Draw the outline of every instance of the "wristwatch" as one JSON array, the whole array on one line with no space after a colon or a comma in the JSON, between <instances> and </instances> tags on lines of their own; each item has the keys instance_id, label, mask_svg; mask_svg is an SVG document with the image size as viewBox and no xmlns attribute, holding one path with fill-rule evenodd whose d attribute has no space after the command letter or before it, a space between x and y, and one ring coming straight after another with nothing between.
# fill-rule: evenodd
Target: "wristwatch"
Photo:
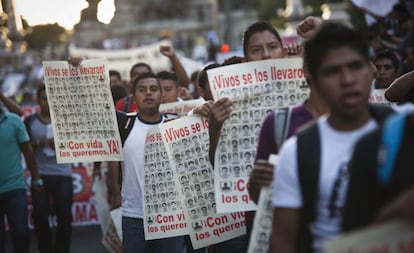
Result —
<instances>
[{"instance_id":1,"label":"wristwatch","mask_svg":"<svg viewBox=\"0 0 414 253\"><path fill-rule=\"evenodd\" d=\"M40 177L39 179L33 180L31 182L32 185L41 186L43 186L43 181Z\"/></svg>"}]
</instances>

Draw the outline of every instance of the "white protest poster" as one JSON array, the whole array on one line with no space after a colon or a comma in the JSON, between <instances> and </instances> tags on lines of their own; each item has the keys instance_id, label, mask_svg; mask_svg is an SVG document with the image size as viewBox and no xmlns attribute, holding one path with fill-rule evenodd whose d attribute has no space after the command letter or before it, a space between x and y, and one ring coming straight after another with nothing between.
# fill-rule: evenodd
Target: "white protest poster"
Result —
<instances>
[{"instance_id":1,"label":"white protest poster","mask_svg":"<svg viewBox=\"0 0 414 253\"><path fill-rule=\"evenodd\" d=\"M144 225L145 239L149 240L172 237L188 234L187 228L187 224L185 220L181 202L178 196L177 190L178 188L174 177L175 171L174 171L163 142L158 126L156 126L148 130L146 139L145 154L144 183L143 199L144 213Z\"/></svg>"},{"instance_id":2,"label":"white protest poster","mask_svg":"<svg viewBox=\"0 0 414 253\"><path fill-rule=\"evenodd\" d=\"M121 208L118 208L111 211L110 212L110 219L112 219L113 224L115 227L117 234L120 239L121 242L122 240L122 213Z\"/></svg>"},{"instance_id":3,"label":"white protest poster","mask_svg":"<svg viewBox=\"0 0 414 253\"><path fill-rule=\"evenodd\" d=\"M104 59L107 63L107 68L119 71L123 79L128 80L129 78L129 73L130 69L135 63L142 62L148 63L152 68L155 73L156 73L162 70L169 70L171 65L169 59L160 53L159 48L162 45L171 45L171 41L161 41L153 44L135 48L114 50L96 49L69 47L69 53L71 57L78 57L84 59Z\"/></svg>"},{"instance_id":4,"label":"white protest poster","mask_svg":"<svg viewBox=\"0 0 414 253\"><path fill-rule=\"evenodd\" d=\"M222 214L217 214L216 211L213 170L208 157L208 146L209 142L208 131L208 120L195 116L188 116L163 124L159 126L170 157L173 162L176 169L176 181L180 189L179 194L184 204L184 212L193 248L197 249L228 240L237 237L246 233L246 225L244 212L237 212Z\"/></svg>"},{"instance_id":5,"label":"white protest poster","mask_svg":"<svg viewBox=\"0 0 414 253\"><path fill-rule=\"evenodd\" d=\"M271 185L262 187L260 193L257 208L255 215L253 227L251 234L247 253L268 252L271 233L272 229L273 215L273 206L272 202L273 190L273 184ZM278 156L273 154L269 158L269 162L274 165L277 165L278 161Z\"/></svg>"},{"instance_id":6,"label":"white protest poster","mask_svg":"<svg viewBox=\"0 0 414 253\"><path fill-rule=\"evenodd\" d=\"M178 115L179 116L184 116L188 114L188 112L189 112L197 106L205 102L201 99L192 99L194 100L189 100L181 101L170 103L164 103L160 104L159 111L165 113L174 113Z\"/></svg>"},{"instance_id":7,"label":"white protest poster","mask_svg":"<svg viewBox=\"0 0 414 253\"><path fill-rule=\"evenodd\" d=\"M112 219L109 219L107 223L105 231L103 234L101 242L109 252L114 253L121 253L122 251L122 244L121 240L118 235Z\"/></svg>"},{"instance_id":8,"label":"white protest poster","mask_svg":"<svg viewBox=\"0 0 414 253\"><path fill-rule=\"evenodd\" d=\"M106 64L100 60L84 60L79 67L74 67L65 61L43 61L44 78L53 128L55 148L58 163L92 162L97 161L114 161L123 160L122 147L118 129L115 110L111 93L109 86L109 73Z\"/></svg>"},{"instance_id":9,"label":"white protest poster","mask_svg":"<svg viewBox=\"0 0 414 253\"><path fill-rule=\"evenodd\" d=\"M384 104L389 105L393 104L385 98L385 89L373 89L370 94L369 101L369 103L380 104Z\"/></svg>"},{"instance_id":10,"label":"white protest poster","mask_svg":"<svg viewBox=\"0 0 414 253\"><path fill-rule=\"evenodd\" d=\"M226 213L235 210L244 211L255 210L256 206L249 197L247 186L249 176L253 166L258 138L261 126L266 114L277 108L296 105L303 102L309 95L309 88L304 77L301 58L290 58L286 59L276 59L236 64L213 69L207 71L211 91L215 101L226 96L233 102L232 111L229 119L224 122L215 155L215 162L214 166L217 209L217 213Z\"/></svg>"},{"instance_id":11,"label":"white protest poster","mask_svg":"<svg viewBox=\"0 0 414 253\"><path fill-rule=\"evenodd\" d=\"M346 234L334 240L328 241L324 244L324 252L329 253L368 253L372 252L391 253L399 253L414 252L414 223L410 220L396 220L372 226Z\"/></svg>"}]
</instances>

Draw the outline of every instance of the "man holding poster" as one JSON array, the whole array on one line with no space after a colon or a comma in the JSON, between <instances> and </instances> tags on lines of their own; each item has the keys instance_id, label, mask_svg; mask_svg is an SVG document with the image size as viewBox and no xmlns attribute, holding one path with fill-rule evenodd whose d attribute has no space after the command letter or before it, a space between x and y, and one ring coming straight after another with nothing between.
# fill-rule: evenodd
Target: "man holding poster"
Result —
<instances>
[{"instance_id":1,"label":"man holding poster","mask_svg":"<svg viewBox=\"0 0 414 253\"><path fill-rule=\"evenodd\" d=\"M142 205L143 187L143 172L145 165L145 146L147 134L150 128L165 121L167 116L159 112L159 106L161 102L162 94L161 86L155 74L149 72L141 74L134 80L132 88L133 94L137 105L141 112L129 118L126 114L118 114L118 120L120 131L125 133L125 128L131 127L129 133L123 136L124 165L122 169L122 217L123 249L125 253L143 251L141 252L181 253L184 247L184 241L183 237L177 237L147 241L145 239L143 223L144 210ZM111 174L113 183L118 181L118 168L112 168ZM154 211L158 212L154 207Z\"/></svg>"}]
</instances>

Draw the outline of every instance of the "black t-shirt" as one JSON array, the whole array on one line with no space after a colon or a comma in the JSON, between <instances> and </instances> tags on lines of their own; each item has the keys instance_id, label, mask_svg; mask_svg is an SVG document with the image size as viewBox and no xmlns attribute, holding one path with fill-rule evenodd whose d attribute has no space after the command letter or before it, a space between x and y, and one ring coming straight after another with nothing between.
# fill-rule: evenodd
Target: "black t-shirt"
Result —
<instances>
[{"instance_id":1,"label":"black t-shirt","mask_svg":"<svg viewBox=\"0 0 414 253\"><path fill-rule=\"evenodd\" d=\"M348 231L360 228L369 224L372 222L380 208L394 199L402 192L412 185L414 185L414 121L414 114L406 120L400 148L394 164L390 183L383 185L378 181L378 164L377 160L378 152L381 141L382 129L379 129L363 137L355 146L353 157L350 164L351 173L346 203L344 208L342 229Z\"/></svg>"}]
</instances>

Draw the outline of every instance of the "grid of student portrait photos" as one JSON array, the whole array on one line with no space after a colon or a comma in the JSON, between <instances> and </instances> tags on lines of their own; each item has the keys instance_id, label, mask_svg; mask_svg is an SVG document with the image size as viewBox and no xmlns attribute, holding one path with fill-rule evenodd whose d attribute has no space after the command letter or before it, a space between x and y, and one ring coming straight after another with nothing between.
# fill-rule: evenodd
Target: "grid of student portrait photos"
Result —
<instances>
[{"instance_id":1,"label":"grid of student portrait photos","mask_svg":"<svg viewBox=\"0 0 414 253\"><path fill-rule=\"evenodd\" d=\"M56 135L59 140L74 140L97 139L115 137L117 126L113 116L111 104L112 102L110 91L103 88L106 84L105 78L102 75L100 76L56 77L49 81L54 83L48 86L47 90L48 98L52 107L51 113L55 123ZM61 145L65 145L65 142L61 142Z\"/></svg>"},{"instance_id":2,"label":"grid of student portrait photos","mask_svg":"<svg viewBox=\"0 0 414 253\"><path fill-rule=\"evenodd\" d=\"M149 221L153 221L153 215L162 212L172 212L181 210L181 203L178 198L174 177L174 172L170 163L166 150L162 141L155 141L146 145L145 152L144 194L145 211Z\"/></svg>"},{"instance_id":3,"label":"grid of student portrait photos","mask_svg":"<svg viewBox=\"0 0 414 253\"><path fill-rule=\"evenodd\" d=\"M264 252L268 252L270 233L271 235L271 228L273 220L273 207L271 198L273 190L273 186L269 186L267 187L263 187L260 194L257 210L255 215L253 228L249 242L248 253Z\"/></svg>"},{"instance_id":4,"label":"grid of student portrait photos","mask_svg":"<svg viewBox=\"0 0 414 253\"><path fill-rule=\"evenodd\" d=\"M174 172L168 156L167 151L161 137L158 127L156 126L148 130L146 141L145 153L144 182L143 202L144 208L144 227L145 237L147 240L164 238L175 236L188 234L186 227L182 208L182 204L178 195ZM156 217L165 217L161 219L156 219ZM173 229L171 224L175 224Z\"/></svg>"},{"instance_id":5,"label":"grid of student portrait photos","mask_svg":"<svg viewBox=\"0 0 414 253\"><path fill-rule=\"evenodd\" d=\"M214 180L212 174L211 166L209 165L208 154L208 145L209 138L207 132L206 131L191 135L191 137L179 139L170 143L171 151L173 155L177 173L177 178L181 186L183 196L187 211L186 216L187 218L191 219L191 226L193 230L197 231L203 228L202 219L210 215L215 214Z\"/></svg>"}]
</instances>

